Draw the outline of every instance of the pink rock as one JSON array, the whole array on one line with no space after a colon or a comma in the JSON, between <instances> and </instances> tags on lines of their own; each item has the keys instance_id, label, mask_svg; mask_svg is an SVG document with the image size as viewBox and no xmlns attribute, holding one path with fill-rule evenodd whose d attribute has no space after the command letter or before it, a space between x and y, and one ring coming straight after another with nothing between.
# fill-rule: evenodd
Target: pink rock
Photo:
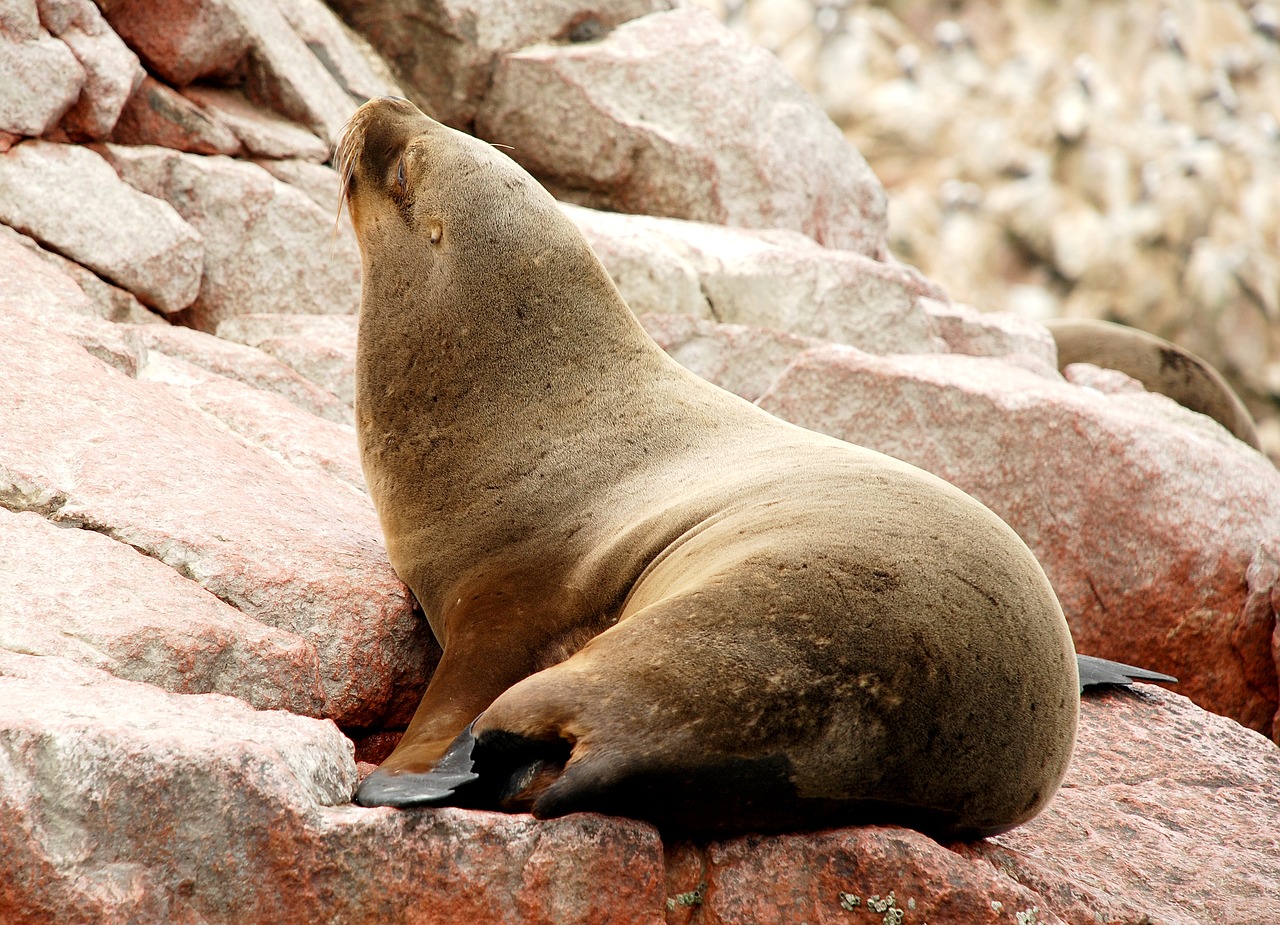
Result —
<instances>
[{"instance_id":1,"label":"pink rock","mask_svg":"<svg viewBox=\"0 0 1280 925\"><path fill-rule=\"evenodd\" d=\"M424 3L402 0L335 0L331 5L394 65L430 115L455 127L469 129L490 82L499 55L540 42L592 41L624 22L653 12L672 9L673 0L601 0L587 5L575 0L543 0L535 4L512 4L498 0L428 0Z\"/></svg>"},{"instance_id":2,"label":"pink rock","mask_svg":"<svg viewBox=\"0 0 1280 925\"><path fill-rule=\"evenodd\" d=\"M95 531L55 526L37 513L14 514L0 509L0 649L45 657L60 657L177 693L217 692L237 697L258 709L284 709L304 715L318 715L324 700L315 651L296 635L266 627L234 609L162 563Z\"/></svg>"},{"instance_id":3,"label":"pink rock","mask_svg":"<svg viewBox=\"0 0 1280 925\"><path fill-rule=\"evenodd\" d=\"M874 353L937 352L946 347L935 335L935 322L922 306L922 300L938 293L916 272L900 264L881 262L851 251L826 249L798 231L757 231L676 219L629 215L565 206L564 211L582 230L636 313L672 313L714 317L717 321L767 327L825 340L852 344Z\"/></svg>"},{"instance_id":4,"label":"pink rock","mask_svg":"<svg viewBox=\"0 0 1280 925\"><path fill-rule=\"evenodd\" d=\"M295 124L251 103L235 91L193 86L183 90L185 96L230 129L249 155L264 158L301 158L319 163L329 157L329 147L312 133Z\"/></svg>"},{"instance_id":5,"label":"pink rock","mask_svg":"<svg viewBox=\"0 0 1280 925\"><path fill-rule=\"evenodd\" d=\"M679 315L646 314L640 316L641 323L662 349L687 369L750 401L755 401L765 393L798 355L820 343L816 340L778 331L741 325L721 324Z\"/></svg>"},{"instance_id":6,"label":"pink rock","mask_svg":"<svg viewBox=\"0 0 1280 925\"><path fill-rule=\"evenodd\" d=\"M336 424L351 425L353 421L351 402L337 397L330 389L300 374L292 367L262 350L181 326L150 326L137 332L148 350L180 359L213 373L283 397L302 409Z\"/></svg>"},{"instance_id":7,"label":"pink rock","mask_svg":"<svg viewBox=\"0 0 1280 925\"><path fill-rule=\"evenodd\" d=\"M357 316L325 315L279 315L261 314L234 317L220 323L217 332L219 337L257 348L286 364L308 380L323 387L348 406L354 405L354 373L358 320Z\"/></svg>"},{"instance_id":8,"label":"pink rock","mask_svg":"<svg viewBox=\"0 0 1280 925\"><path fill-rule=\"evenodd\" d=\"M184 86L200 78L231 76L249 49L252 39L243 28L234 2L230 0L170 0L160 3L149 0L95 0L111 26L144 61L149 71L173 86Z\"/></svg>"},{"instance_id":9,"label":"pink rock","mask_svg":"<svg viewBox=\"0 0 1280 925\"><path fill-rule=\"evenodd\" d=\"M1265 457L1236 440L1214 422L1155 394L1130 392L1108 395L996 360L954 355L875 357L847 347L822 347L802 355L758 403L786 420L899 457L947 479L988 505L1018 532L1040 559L1063 605L1079 651L1153 668L1180 677L1179 690L1207 709L1230 716L1251 728L1270 733L1277 710L1276 662L1271 647L1276 612L1269 606L1246 607L1249 594L1268 600L1275 584L1269 579L1249 587L1246 577L1261 545L1280 536L1280 475Z\"/></svg>"},{"instance_id":10,"label":"pink rock","mask_svg":"<svg viewBox=\"0 0 1280 925\"><path fill-rule=\"evenodd\" d=\"M74 306L68 304L67 309L74 312L93 315L112 321L145 324L163 323L161 317L145 308L131 293L107 282L95 273L76 263L41 247L32 239L4 225L0 225L0 237L19 245L59 272L70 277L90 300L85 304L76 299Z\"/></svg>"},{"instance_id":11,"label":"pink rock","mask_svg":"<svg viewBox=\"0 0 1280 925\"><path fill-rule=\"evenodd\" d=\"M366 487L358 455L354 428L349 424L335 423L310 414L300 413L298 406L280 395L261 390L178 359L170 358L159 352L150 352L147 362L137 375L140 380L163 384L169 392L189 406L211 417L248 442L287 462L290 466L301 471L324 473L358 493L366 494Z\"/></svg>"},{"instance_id":12,"label":"pink rock","mask_svg":"<svg viewBox=\"0 0 1280 925\"><path fill-rule=\"evenodd\" d=\"M295 187L309 196L325 213L336 217L332 235L354 241L355 234L341 194L341 180L336 171L329 166L294 159L256 161L260 166L279 180Z\"/></svg>"},{"instance_id":13,"label":"pink rock","mask_svg":"<svg viewBox=\"0 0 1280 925\"><path fill-rule=\"evenodd\" d=\"M168 313L189 306L199 290L204 250L203 238L166 203L127 186L102 158L87 148L32 140L19 144L0 157L0 219L55 251L95 271L138 297L142 302Z\"/></svg>"},{"instance_id":14,"label":"pink rock","mask_svg":"<svg viewBox=\"0 0 1280 925\"><path fill-rule=\"evenodd\" d=\"M1063 920L1047 908L1044 899L988 865L967 860L925 836L899 828L865 827L798 835L752 836L711 844L705 849L700 872L674 877L667 887L675 903L669 905L668 922L713 925L790 925L799 921L817 925L846 925L850 922L926 922L932 925L993 925L1016 922L1018 912L1037 925L1062 925ZM702 902L693 902L702 883Z\"/></svg>"},{"instance_id":15,"label":"pink rock","mask_svg":"<svg viewBox=\"0 0 1280 925\"><path fill-rule=\"evenodd\" d=\"M79 99L62 120L61 127L74 138L103 139L109 136L126 102L146 75L138 58L111 29L91 0L37 0L42 24L69 47L84 69L85 81Z\"/></svg>"},{"instance_id":16,"label":"pink rock","mask_svg":"<svg viewBox=\"0 0 1280 925\"><path fill-rule=\"evenodd\" d=\"M581 815L545 824L520 816L446 809L407 813L344 806L356 782L349 744L332 725L276 712L255 712L226 697L169 695L58 661L0 654L0 754L6 755L0 793L0 919L30 923L197 922L360 922L388 920L409 923L661 925L663 902L662 847L656 831L640 823Z\"/></svg>"},{"instance_id":17,"label":"pink rock","mask_svg":"<svg viewBox=\"0 0 1280 925\"><path fill-rule=\"evenodd\" d=\"M168 694L146 684L123 681L61 659L0 653L0 746L6 774L0 775L0 867L0 918L7 922L82 923L224 921L252 912L247 905L234 914L237 898L262 884L252 871L260 858L272 856L276 829L348 799L356 779L349 744L332 724L276 711L257 711L229 696ZM262 820L248 832L246 822Z\"/></svg>"},{"instance_id":18,"label":"pink rock","mask_svg":"<svg viewBox=\"0 0 1280 925\"><path fill-rule=\"evenodd\" d=\"M277 4L242 0L173 0L159 5L145 0L100 0L104 14L119 34L141 55L149 70L173 86L184 87L198 80L239 83L252 100L316 132L326 145L332 144L338 131L364 97L360 93L371 88L370 79L356 80L348 93L339 77L347 80L357 73L368 79L371 72L357 45L338 29L329 30L312 48L296 31ZM291 18L309 24L308 34L318 34L314 21L333 16L316 0L293 0L290 6L307 6L307 12L291 11Z\"/></svg>"},{"instance_id":19,"label":"pink rock","mask_svg":"<svg viewBox=\"0 0 1280 925\"><path fill-rule=\"evenodd\" d=\"M1026 825L971 848L971 853L1053 900L1069 920L1094 923L1106 909L1103 899L1134 907L1156 921L1192 925L1225 917L1240 923L1271 923L1280 904L1280 849L1274 836L1280 823L1280 751L1272 742L1228 719L1198 709L1185 698L1143 685L1139 695L1114 692L1084 699L1075 759L1064 785L1044 813ZM1145 921L1137 914L1119 920Z\"/></svg>"},{"instance_id":20,"label":"pink rock","mask_svg":"<svg viewBox=\"0 0 1280 925\"><path fill-rule=\"evenodd\" d=\"M355 97L344 89L330 68L294 30L282 11L283 4L235 0L234 5L241 29L251 38L243 88L251 99L314 131L326 145L332 145L346 121L364 99ZM352 44L339 51L331 46L324 52L331 58L336 52L359 58L359 53ZM321 8L317 15L326 14L318 0L291 0L295 4Z\"/></svg>"},{"instance_id":21,"label":"pink rock","mask_svg":"<svg viewBox=\"0 0 1280 925\"><path fill-rule=\"evenodd\" d=\"M904 828L874 827L665 846L651 826L587 813L541 823L524 816L454 809L370 810L344 805L357 776L349 745L331 725L275 712L256 712L227 697L168 694L53 657L39 659L0 651L0 737L6 762L0 789L0 918L63 925L133 921L400 921L412 923L707 923L713 925L912 923L1196 925L1228 914L1238 925L1272 925L1280 891L1280 850L1271 834L1280 821L1280 750L1262 737L1194 706L1186 698L1149 687L1085 698L1075 759L1064 786L1038 818L994 840L945 846Z\"/></svg>"},{"instance_id":22,"label":"pink rock","mask_svg":"<svg viewBox=\"0 0 1280 925\"><path fill-rule=\"evenodd\" d=\"M76 102L86 79L85 70L65 43L51 36L40 23L35 0L7 0L0 14L0 132L22 136L38 136L49 132Z\"/></svg>"},{"instance_id":23,"label":"pink rock","mask_svg":"<svg viewBox=\"0 0 1280 925\"><path fill-rule=\"evenodd\" d=\"M36 511L56 523L88 527L153 556L254 620L304 639L317 652L324 695L322 714L353 727L403 722L420 694L429 663L429 633L387 563L377 521L367 497L322 473L300 470L243 441L173 397L163 385L136 381L105 365L31 315L0 311L0 351L6 358L6 375L0 382L0 499L12 511Z\"/></svg>"},{"instance_id":24,"label":"pink rock","mask_svg":"<svg viewBox=\"0 0 1280 925\"><path fill-rule=\"evenodd\" d=\"M303 0L299 2L281 3L280 9L288 23L299 37L321 62L344 91L358 102L386 95L405 96L404 92L393 77L388 63L377 54L364 38L350 30L325 3ZM521 11L521 18L529 17L541 4ZM417 19L416 10L407 10L411 18Z\"/></svg>"},{"instance_id":25,"label":"pink rock","mask_svg":"<svg viewBox=\"0 0 1280 925\"><path fill-rule=\"evenodd\" d=\"M1057 349L1051 334L1042 324L1006 312L980 312L970 306L923 298L921 305L932 320L934 330L946 344L949 352L975 356L997 356L1039 372L1052 371L1057 365Z\"/></svg>"},{"instance_id":26,"label":"pink rock","mask_svg":"<svg viewBox=\"0 0 1280 925\"><path fill-rule=\"evenodd\" d=\"M75 281L56 267L45 261L30 247L23 243L25 237L9 229L7 233L0 233L0 302L12 310L26 313L34 317L51 316L56 318L63 313L89 315L96 311L92 301Z\"/></svg>"},{"instance_id":27,"label":"pink rock","mask_svg":"<svg viewBox=\"0 0 1280 925\"><path fill-rule=\"evenodd\" d=\"M732 33L707 11L691 7L650 15L623 25L598 42L575 45L539 45L503 56L494 72L492 85L476 117L477 135L512 147L511 154L561 198L595 207L755 228L784 228L801 231L828 246L880 257L885 249L886 203L882 188L861 157L819 107L771 55Z\"/></svg>"},{"instance_id":28,"label":"pink rock","mask_svg":"<svg viewBox=\"0 0 1280 925\"><path fill-rule=\"evenodd\" d=\"M223 318L239 314L269 312L355 313L360 299L360 258L355 238L334 234L333 215L324 211L306 194L276 179L256 165L221 157L205 157L162 149L107 145L104 153L127 182L147 194L167 200L203 237L205 245L204 268L198 298L181 320L190 325L211 332Z\"/></svg>"},{"instance_id":29,"label":"pink rock","mask_svg":"<svg viewBox=\"0 0 1280 925\"><path fill-rule=\"evenodd\" d=\"M144 80L126 103L110 139L125 145L156 145L190 153L235 155L243 153L245 147L229 127L183 95L148 76Z\"/></svg>"}]
</instances>

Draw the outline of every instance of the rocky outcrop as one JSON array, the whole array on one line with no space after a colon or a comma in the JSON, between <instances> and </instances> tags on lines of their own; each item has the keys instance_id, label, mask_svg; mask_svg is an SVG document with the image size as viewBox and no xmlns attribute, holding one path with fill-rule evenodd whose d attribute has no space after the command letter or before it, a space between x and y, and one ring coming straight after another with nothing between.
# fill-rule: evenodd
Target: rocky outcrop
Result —
<instances>
[{"instance_id":1,"label":"rocky outcrop","mask_svg":"<svg viewBox=\"0 0 1280 925\"><path fill-rule=\"evenodd\" d=\"M1189 925L1211 920L1227 908L1240 925L1267 925L1280 895L1280 854L1271 838L1239 839L1243 831L1268 832L1280 822L1280 755L1271 743L1174 695L1147 688L1086 701L1075 759L1064 788L1039 818L1013 832L975 845L941 845L912 831L876 826L788 836L751 836L708 844L666 843L645 823L581 814L550 822L478 811L362 809L346 804L357 775L349 744L331 724L280 712L255 711L227 696L169 694L60 659L0 653L0 730L6 773L0 777L0 837L5 875L0 908L7 921L66 925L199 920L210 923L250 921L573 923L768 923L929 922L935 925L1156 922Z\"/></svg>"},{"instance_id":2,"label":"rocky outcrop","mask_svg":"<svg viewBox=\"0 0 1280 925\"><path fill-rule=\"evenodd\" d=\"M890 194L891 250L946 286L953 297L989 310L1012 310L1034 317L1101 317L1132 324L1177 342L1223 369L1262 422L1264 446L1280 460L1280 249L1280 189L1275 180L1280 148L1280 7L1269 0L1204 0L1175 4L1137 0L1100 7L1012 2L853 4L805 0L698 0L727 16L731 25L775 52L870 160Z\"/></svg>"},{"instance_id":3,"label":"rocky outcrop","mask_svg":"<svg viewBox=\"0 0 1280 925\"><path fill-rule=\"evenodd\" d=\"M431 0L413 17L387 18L383 4L341 4L412 88L448 119L510 144L569 199L654 214L620 214L565 204L656 341L688 367L788 419L896 454L954 480L1006 517L1038 553L1062 599L1080 648L1180 675L1179 695L1148 688L1087 701L1068 783L1037 820L974 845L942 845L906 829L868 828L685 844L629 820L580 815L553 822L455 809L403 813L350 806L355 780L393 746L439 653L409 594L390 571L356 459L352 404L360 258L326 157L333 134L362 98L396 89L384 65L318 2L16 0L0 11L0 798L0 920L19 922L400 921L738 923L1187 923L1219 917L1265 925L1280 901L1276 829L1280 750L1239 723L1278 737L1275 620L1280 601L1280 474L1219 427L1112 372L1076 365L1059 375L1052 338L1035 320L952 303L938 283L888 256L879 181L776 64L702 14L658 0L539 4L527 11L484 0ZM864 11L896 39L888 12ZM1062 126L1085 105L1063 102Z\"/></svg>"}]
</instances>

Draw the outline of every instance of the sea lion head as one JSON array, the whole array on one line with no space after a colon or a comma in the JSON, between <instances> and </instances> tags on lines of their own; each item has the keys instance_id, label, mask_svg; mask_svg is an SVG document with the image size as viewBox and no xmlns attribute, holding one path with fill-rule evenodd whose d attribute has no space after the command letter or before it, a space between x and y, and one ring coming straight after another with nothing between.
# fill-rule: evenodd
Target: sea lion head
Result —
<instances>
[{"instance_id":1,"label":"sea lion head","mask_svg":"<svg viewBox=\"0 0 1280 925\"><path fill-rule=\"evenodd\" d=\"M436 122L407 100L385 96L365 103L351 118L340 135L335 158L343 183L343 193L360 245L366 274L376 260L380 274L399 267L411 270L420 282L429 269L445 261L460 275L475 270L490 272L499 264L570 242L576 250L584 243L573 234L566 243L565 225L569 225L550 195L518 165L490 144Z\"/></svg>"}]
</instances>

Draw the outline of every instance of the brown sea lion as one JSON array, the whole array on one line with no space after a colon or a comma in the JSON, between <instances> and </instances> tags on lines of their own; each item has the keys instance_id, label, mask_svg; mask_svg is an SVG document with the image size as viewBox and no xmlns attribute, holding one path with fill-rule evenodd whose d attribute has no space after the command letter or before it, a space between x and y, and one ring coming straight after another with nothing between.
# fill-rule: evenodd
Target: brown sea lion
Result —
<instances>
[{"instance_id":1,"label":"brown sea lion","mask_svg":"<svg viewBox=\"0 0 1280 925\"><path fill-rule=\"evenodd\" d=\"M580 233L532 177L492 146L431 121L405 100L379 99L362 106L344 132L338 156L364 263L356 379L357 428L363 464L393 566L417 596L444 652L401 744L357 791L363 805L414 806L446 799L528 808L543 818L585 809L631 815L685 833L791 829L875 821L904 824L949 837L975 837L1006 830L1036 815L1058 788L1072 752L1078 707L1077 668L1067 624L1042 569L1013 531L983 505L946 482L895 459L790 425L689 373L664 354L641 328Z\"/></svg>"},{"instance_id":2,"label":"brown sea lion","mask_svg":"<svg viewBox=\"0 0 1280 925\"><path fill-rule=\"evenodd\" d=\"M1054 319L1046 322L1057 344L1059 369L1074 363L1086 363L1122 372L1140 382L1150 391L1165 395L1187 408L1213 418L1239 439L1256 449L1262 448L1255 424L1245 405L1218 371L1197 355L1157 336L1132 327L1093 319Z\"/></svg>"}]
</instances>

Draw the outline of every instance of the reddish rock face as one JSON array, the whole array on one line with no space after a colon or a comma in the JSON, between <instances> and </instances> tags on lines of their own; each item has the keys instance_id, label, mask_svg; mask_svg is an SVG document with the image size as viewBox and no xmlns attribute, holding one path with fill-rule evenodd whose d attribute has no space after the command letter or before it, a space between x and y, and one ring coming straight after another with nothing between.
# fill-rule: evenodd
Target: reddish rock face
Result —
<instances>
[{"instance_id":1,"label":"reddish rock face","mask_svg":"<svg viewBox=\"0 0 1280 925\"><path fill-rule=\"evenodd\" d=\"M554 821L456 809L399 812L350 806L355 779L394 746L439 651L389 566L355 460L351 400L360 261L348 221L334 218L341 180L318 160L362 98L400 92L379 62L318 1L11 0L0 14L0 220L31 236L0 229L0 923L322 922L907 925L1197 925L1209 921L1275 925L1280 904L1280 750L1238 724L1150 686L1084 700L1075 759L1062 789L1038 818L996 839L953 846L887 826L667 845L649 825L583 814ZM788 419L893 453L952 479L1011 521L1047 566L1082 650L1172 672L1197 702L1278 737L1276 612L1280 607L1280 478L1256 453L1120 375L1081 366L1057 375L1051 338L1036 324L950 305L937 285L881 255L885 231L881 189L857 155L771 60L698 13L660 0L512 4L498 0L429 0L408 11L389 3L339 3L383 47L437 116L507 142L561 193L580 202L753 226L755 230L567 207L633 306L662 345L688 366ZM219 335L171 325L141 303Z\"/></svg>"},{"instance_id":2,"label":"reddish rock face","mask_svg":"<svg viewBox=\"0 0 1280 925\"><path fill-rule=\"evenodd\" d=\"M0 497L10 510L37 512L56 524L93 529L156 558L256 622L298 636L313 648L324 695L316 713L355 726L406 719L428 669L424 627L387 563L370 501L355 487L320 470L314 454L306 466L285 462L254 441L228 433L228 425L184 404L165 384L135 380L99 360L28 313L0 309L0 345L9 371L0 383L0 421L6 438L0 446ZM218 410L238 421L262 413L260 403L235 412L235 398L223 389ZM296 449L305 446L304 431L328 424L297 410ZM320 441L314 444L317 455L352 452L349 435L338 450ZM288 432L278 421L271 429L277 436ZM285 420L281 405L271 410Z\"/></svg>"}]
</instances>

